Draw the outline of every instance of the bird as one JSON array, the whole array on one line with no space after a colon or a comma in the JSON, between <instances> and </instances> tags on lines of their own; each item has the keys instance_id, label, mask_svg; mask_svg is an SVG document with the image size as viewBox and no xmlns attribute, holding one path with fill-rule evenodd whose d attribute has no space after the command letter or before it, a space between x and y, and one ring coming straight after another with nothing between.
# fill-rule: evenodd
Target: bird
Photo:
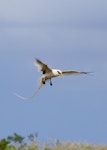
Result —
<instances>
[{"instance_id":1,"label":"bird","mask_svg":"<svg viewBox=\"0 0 107 150\"><path fill-rule=\"evenodd\" d=\"M25 97L20 95L16 93L14 94L21 99L24 99L25 100L33 98L38 92L42 86L46 84L47 81L50 81L50 86L51 86L53 85L52 80L52 78L58 77L62 77L66 75L77 75L84 74L88 74L91 72L85 72L74 70L70 70L62 71L59 69L52 69L49 67L48 66L48 65L44 63L40 60L36 58L34 61L34 65L38 68L38 70L42 72L43 75L40 77L38 88L36 90L30 97Z\"/></svg>"}]
</instances>

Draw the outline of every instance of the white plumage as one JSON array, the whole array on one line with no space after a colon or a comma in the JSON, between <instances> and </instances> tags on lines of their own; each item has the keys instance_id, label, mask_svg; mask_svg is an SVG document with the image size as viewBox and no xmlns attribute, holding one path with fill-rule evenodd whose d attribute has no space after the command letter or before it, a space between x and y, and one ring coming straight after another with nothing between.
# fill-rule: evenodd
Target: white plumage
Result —
<instances>
[{"instance_id":1,"label":"white plumage","mask_svg":"<svg viewBox=\"0 0 107 150\"><path fill-rule=\"evenodd\" d=\"M45 84L47 80L50 80L50 84L52 87L52 83L51 79L55 77L67 75L78 75L83 74L87 74L90 72L84 72L73 70L62 71L58 69L52 69L47 66L49 65L47 65L38 59L34 59L36 60L34 62L35 66L37 66L39 71L42 71L43 75L40 79L38 88L37 89L33 94L33 95L27 98L20 95L16 93L15 94L16 96L22 99L30 99L35 96L41 87Z\"/></svg>"}]
</instances>

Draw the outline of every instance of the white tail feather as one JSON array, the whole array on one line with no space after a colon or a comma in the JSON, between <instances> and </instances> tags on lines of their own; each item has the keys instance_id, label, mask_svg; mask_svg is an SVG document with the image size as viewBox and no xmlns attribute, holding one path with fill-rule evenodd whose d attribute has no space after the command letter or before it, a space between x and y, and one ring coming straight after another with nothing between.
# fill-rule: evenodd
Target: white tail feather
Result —
<instances>
[{"instance_id":1,"label":"white tail feather","mask_svg":"<svg viewBox=\"0 0 107 150\"><path fill-rule=\"evenodd\" d=\"M34 97L38 92L42 86L43 84L42 85L42 80L40 80L38 89L29 97L25 97L16 93L14 93L17 97L24 100L28 100Z\"/></svg>"}]
</instances>

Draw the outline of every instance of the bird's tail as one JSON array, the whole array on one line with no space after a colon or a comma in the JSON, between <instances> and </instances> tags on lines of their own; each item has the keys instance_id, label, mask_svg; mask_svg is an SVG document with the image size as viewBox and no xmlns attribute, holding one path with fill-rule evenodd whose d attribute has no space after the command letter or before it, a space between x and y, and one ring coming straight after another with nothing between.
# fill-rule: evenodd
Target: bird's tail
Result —
<instances>
[{"instance_id":1,"label":"bird's tail","mask_svg":"<svg viewBox=\"0 0 107 150\"><path fill-rule=\"evenodd\" d=\"M34 97L38 92L43 85L41 80L40 78L39 85L39 86L33 94L29 97L25 97L16 93L14 93L17 97L24 100L28 100Z\"/></svg>"}]
</instances>

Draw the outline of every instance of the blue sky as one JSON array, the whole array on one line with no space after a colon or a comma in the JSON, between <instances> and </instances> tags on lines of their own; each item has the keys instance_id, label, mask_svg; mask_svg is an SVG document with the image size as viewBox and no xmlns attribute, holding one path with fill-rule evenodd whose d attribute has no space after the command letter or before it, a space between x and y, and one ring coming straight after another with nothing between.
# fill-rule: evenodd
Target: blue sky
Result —
<instances>
[{"instance_id":1,"label":"blue sky","mask_svg":"<svg viewBox=\"0 0 107 150\"><path fill-rule=\"evenodd\" d=\"M48 0L39 0L41 1L33 0L12 0L6 1L0 1L0 77L0 121L0 138L7 137L15 132L24 136L26 136L30 133L38 132L40 140L46 141L50 137L66 141L70 140L70 141L98 143L107 144L107 88L107 0L56 0L52 1ZM34 58L39 58L53 68L58 68L63 70L70 69L85 71L92 71L93 75L83 76L70 76L62 78L53 79L53 85L51 88L48 84L39 91L38 95L29 101L23 101L17 98L13 93L16 92L25 96L30 96L34 91L37 86L38 80L41 75L33 64Z\"/></svg>"}]
</instances>

